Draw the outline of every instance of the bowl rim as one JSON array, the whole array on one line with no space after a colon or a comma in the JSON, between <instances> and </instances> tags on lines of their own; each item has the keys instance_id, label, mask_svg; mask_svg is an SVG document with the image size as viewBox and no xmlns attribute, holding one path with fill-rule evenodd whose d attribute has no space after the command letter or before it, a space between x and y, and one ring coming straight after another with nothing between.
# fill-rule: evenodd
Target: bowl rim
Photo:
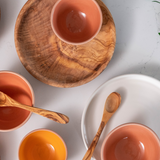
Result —
<instances>
[{"instance_id":1,"label":"bowl rim","mask_svg":"<svg viewBox=\"0 0 160 160\"><path fill-rule=\"evenodd\" d=\"M91 0L95 5L97 8L99 12L100 16L100 21L99 26L95 34L87 40L86 40L82 42L72 42L64 39L60 36L59 35L56 31L53 24L53 17L56 6L63 0L57 0L53 7L51 11L50 21L51 25L51 27L55 35L62 41L68 44L75 45L81 45L85 44L89 42L95 37L96 37L99 32L101 29L103 21L103 17L101 9L99 5L95 0Z\"/></svg>"},{"instance_id":2,"label":"bowl rim","mask_svg":"<svg viewBox=\"0 0 160 160\"><path fill-rule=\"evenodd\" d=\"M64 160L67 160L68 154L67 146L65 142L61 136L57 133L56 132L49 129L43 128L38 128L40 129L35 129L27 133L22 139L19 145L18 150L18 156L19 160L20 160L20 156L19 158L20 154L20 148L23 142L30 134L41 131L49 132L53 134L54 134L59 137L61 141L62 141L65 148L66 154L66 156Z\"/></svg>"},{"instance_id":3,"label":"bowl rim","mask_svg":"<svg viewBox=\"0 0 160 160\"><path fill-rule=\"evenodd\" d=\"M113 133L123 127L130 126L134 126L132 125L137 126L141 126L139 127L147 129L151 134L152 132L152 136L155 137L156 141L159 142L159 149L160 147L160 139L153 129L152 129L146 125L140 123L134 122L126 122L128 123L124 123L119 125L109 132L109 133L105 138L103 141L100 152L101 159L103 160L103 156L102 156L104 151L104 147L106 143L106 142L108 139L112 134Z\"/></svg>"},{"instance_id":4,"label":"bowl rim","mask_svg":"<svg viewBox=\"0 0 160 160\"><path fill-rule=\"evenodd\" d=\"M3 73L8 73L14 75L15 75L23 80L28 86L31 92L32 98L32 105L33 103L32 107L34 107L35 103L35 97L33 89L31 85L26 78L25 78L21 75L15 72L7 70L2 70L1 72L0 70L0 74ZM32 112L30 112L26 119L20 124L17 126L13 128L9 129L0 129L0 132L9 132L17 129L21 127L28 121L32 114Z\"/></svg>"}]
</instances>

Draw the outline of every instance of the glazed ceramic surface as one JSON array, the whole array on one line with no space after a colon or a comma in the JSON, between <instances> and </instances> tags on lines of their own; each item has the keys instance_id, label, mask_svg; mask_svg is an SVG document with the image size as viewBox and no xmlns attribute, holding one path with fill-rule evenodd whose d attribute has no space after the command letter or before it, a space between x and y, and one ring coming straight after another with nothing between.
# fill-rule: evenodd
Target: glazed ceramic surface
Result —
<instances>
[{"instance_id":1,"label":"glazed ceramic surface","mask_svg":"<svg viewBox=\"0 0 160 160\"><path fill-rule=\"evenodd\" d=\"M93 156L98 160L100 159L100 150L104 139L110 131L119 125L130 122L135 122L143 124L149 127L160 137L160 130L159 126L160 116L159 117L160 109L159 105L160 103L160 82L157 80L146 76L140 75L126 75L117 77L108 81L95 91L91 97L83 113L81 126L82 128L82 135L85 146L87 149L97 131L100 123L103 111L104 104L106 99L110 93L116 91L121 95L122 100L120 105L117 111L109 121L101 136L93 154Z\"/></svg>"},{"instance_id":2,"label":"glazed ceramic surface","mask_svg":"<svg viewBox=\"0 0 160 160\"><path fill-rule=\"evenodd\" d=\"M80 0L82 1L76 0L72 1L68 0L61 0L57 1L52 10L51 17L51 22L52 28L55 34L63 41L67 43L76 45L78 44L82 44L86 43L92 39L97 35L101 28L102 24L102 13L100 8L96 1L92 0L84 1L86 0Z\"/></svg>"},{"instance_id":3,"label":"glazed ceramic surface","mask_svg":"<svg viewBox=\"0 0 160 160\"><path fill-rule=\"evenodd\" d=\"M67 158L67 149L65 143L61 137L56 133L52 131L44 129L41 129L33 131L25 136L20 145L19 150L19 160L58 160L66 160Z\"/></svg>"},{"instance_id":4,"label":"glazed ceramic surface","mask_svg":"<svg viewBox=\"0 0 160 160\"><path fill-rule=\"evenodd\" d=\"M102 145L101 150L101 160L134 160L132 159L139 160L152 160L150 159L159 160L160 158L160 142L158 136L149 128L143 125L136 123L130 123L126 124L123 124L117 127L110 132L106 137Z\"/></svg>"},{"instance_id":5,"label":"glazed ceramic surface","mask_svg":"<svg viewBox=\"0 0 160 160\"><path fill-rule=\"evenodd\" d=\"M45 80L45 82L53 84L53 75L58 75L59 71L46 73L53 61L54 57L49 56L56 50L57 54L61 54L61 62L68 62L68 66L74 63L65 57L66 53L76 61L82 59L79 63L83 67L81 71L87 71L89 76L95 74L94 69L102 64L101 54L106 55L110 49L113 51L114 45L110 48L106 48L111 45L99 37L100 41L94 39L88 48L86 45L86 49L75 46L69 46L62 42L52 34L53 32L50 23L50 16L52 7L56 0L0 0L1 15L0 26L0 70L10 70L20 74L27 79L33 88L35 96L35 106L45 109L61 112L69 116L70 122L66 125L61 125L36 114L32 115L25 125L14 131L10 132L0 132L0 160L18 160L18 148L23 137L32 130L43 128L51 129L60 135L64 140L67 146L68 152L67 160L81 160L86 152L86 148L83 142L81 132L81 123L82 113L88 101L95 90L105 82L114 77L121 75L133 73L147 75L160 81L160 38L157 27L158 21L153 5L156 3L149 0L103 0L103 2L111 12L116 28L116 45L112 59L106 69L102 71L100 66L99 74L95 76L93 80L85 84L71 88L64 88L52 87L38 80ZM118 125L127 121L140 121L149 125L159 135L160 122L152 124L153 116L155 121L159 120L158 116L159 110L155 107L153 102L153 106L143 108L134 106L128 108L126 113L124 109L122 117L118 116L120 121L114 123L115 125L111 128L111 123L118 114L118 111L105 128L110 130ZM26 3L30 4L24 9L20 19L23 23L20 27L19 33L21 42L21 59L19 59L15 46L14 36L15 24L20 11ZM105 8L101 6L104 14L104 27L102 31L108 37L109 33L114 39L113 25L106 27L108 19ZM61 69L64 80L64 75L70 75L69 82L73 82L71 75L62 67L58 66L56 67ZM74 80L80 80L78 77L81 72L75 69L73 73L78 78ZM45 65L42 66L36 66L38 60ZM86 50L88 54L81 53L81 49ZM91 67L91 72L87 70L87 66ZM37 31L40 21L42 25ZM58 51L59 47L64 52ZM57 82L61 79L57 76ZM49 70L53 70L53 65ZM101 44L104 42L106 47ZM22 58L24 66L21 63ZM31 42L30 36L33 38ZM38 43L40 39L42 43ZM160 96L156 96L158 100ZM47 45L49 41L50 46ZM37 59L39 55L41 58ZM26 59L22 56L25 55ZM93 124L97 119L96 117ZM95 123L99 126L98 122ZM122 108L119 108L121 112ZM91 121L90 125L93 125Z\"/></svg>"},{"instance_id":6,"label":"glazed ceramic surface","mask_svg":"<svg viewBox=\"0 0 160 160\"><path fill-rule=\"evenodd\" d=\"M34 104L34 97L33 93L32 88L27 80L20 75L16 73L7 71L1 71L0 74L0 90L15 100L23 104L30 105L28 106L33 106ZM18 108L14 107L9 107L9 106L7 107L0 107L0 131L10 131L18 128L24 124L29 118L31 114L30 112L23 109Z\"/></svg>"}]
</instances>

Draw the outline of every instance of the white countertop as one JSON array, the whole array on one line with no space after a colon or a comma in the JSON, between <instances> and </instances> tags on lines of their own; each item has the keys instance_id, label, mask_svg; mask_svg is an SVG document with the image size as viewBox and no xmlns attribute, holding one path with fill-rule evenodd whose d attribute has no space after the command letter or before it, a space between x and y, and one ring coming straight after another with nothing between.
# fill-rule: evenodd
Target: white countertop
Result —
<instances>
[{"instance_id":1,"label":"white countertop","mask_svg":"<svg viewBox=\"0 0 160 160\"><path fill-rule=\"evenodd\" d=\"M65 125L54 122L48 119L35 114L33 114L27 123L19 129L10 132L0 133L0 152L1 160L18 160L18 148L21 140L27 133L35 129L44 128L50 129L58 133L65 141L68 149L68 160L81 160L83 157L86 151L82 138L81 131L81 122L82 114L88 100L92 94L98 87L111 78L121 75L133 73L147 75L160 80L160 35L158 35L158 25L160 18L160 14L158 19L158 12L154 6L155 4L150 0L103 0L112 14L116 28L116 38L117 36L115 51L112 59L106 69L96 78L90 82L81 86L70 88L58 88L50 86L39 81L32 76L28 72L21 63L15 49L14 40L14 30L16 19L26 0L0 0L1 15L0 28L0 70L9 70L20 74L26 78L33 88L35 96L35 106L60 112L65 114L70 117L70 122Z\"/></svg>"}]
</instances>

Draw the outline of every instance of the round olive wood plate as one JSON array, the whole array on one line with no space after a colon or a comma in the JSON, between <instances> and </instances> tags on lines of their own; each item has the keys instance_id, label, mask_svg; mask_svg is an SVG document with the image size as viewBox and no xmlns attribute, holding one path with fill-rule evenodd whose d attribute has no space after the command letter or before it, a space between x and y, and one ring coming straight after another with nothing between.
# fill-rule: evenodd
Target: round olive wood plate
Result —
<instances>
[{"instance_id":1,"label":"round olive wood plate","mask_svg":"<svg viewBox=\"0 0 160 160\"><path fill-rule=\"evenodd\" d=\"M116 36L115 25L111 14L108 9L105 5L101 0L97 0L98 4L99 4L102 11L103 17L103 23L100 31L96 37L88 43L81 45L70 45L65 43L58 39L52 30L50 20L50 16L52 8L57 0L28 0L21 10L17 18L15 29L15 44L18 55L22 63L27 70L32 75L37 79L49 85L57 87L73 87L81 85L87 83L95 78L105 69L112 57L114 52L116 40Z\"/></svg>"}]
</instances>

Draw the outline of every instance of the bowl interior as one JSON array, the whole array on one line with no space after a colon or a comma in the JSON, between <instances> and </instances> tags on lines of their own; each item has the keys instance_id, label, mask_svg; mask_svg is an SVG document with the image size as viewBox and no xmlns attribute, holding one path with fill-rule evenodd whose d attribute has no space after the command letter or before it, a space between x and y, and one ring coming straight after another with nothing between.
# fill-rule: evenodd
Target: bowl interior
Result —
<instances>
[{"instance_id":1,"label":"bowl interior","mask_svg":"<svg viewBox=\"0 0 160 160\"><path fill-rule=\"evenodd\" d=\"M102 146L101 154L102 160L134 160L132 159L141 160L151 160L149 159L159 160L160 156L159 152L160 150L160 146L158 137L156 136L154 132L149 129L149 128L139 124L127 124L116 128L106 137Z\"/></svg>"},{"instance_id":2,"label":"bowl interior","mask_svg":"<svg viewBox=\"0 0 160 160\"><path fill-rule=\"evenodd\" d=\"M37 130L30 133L23 139L19 149L19 159L22 160L61 160L66 160L67 155L67 151L66 146L64 142L61 138L60 136L53 132L48 130Z\"/></svg>"},{"instance_id":3,"label":"bowl interior","mask_svg":"<svg viewBox=\"0 0 160 160\"><path fill-rule=\"evenodd\" d=\"M20 75L10 72L0 72L0 91L1 91L8 95L12 98L21 103L24 104L28 105L33 106L33 94L30 86L27 81L20 76ZM13 107L9 107L0 107L0 130L3 131L11 130L16 128L20 126L25 123L28 119L31 113L28 111L19 108Z\"/></svg>"},{"instance_id":4,"label":"bowl interior","mask_svg":"<svg viewBox=\"0 0 160 160\"><path fill-rule=\"evenodd\" d=\"M93 37L100 29L102 21L101 12L101 11L97 3L93 0L82 0L80 1L76 0L72 1L68 0L64 0L62 1L58 1L53 8L52 13L52 20L51 18L52 27L54 31L57 36L65 41L73 42L78 43L86 41Z\"/></svg>"}]
</instances>

